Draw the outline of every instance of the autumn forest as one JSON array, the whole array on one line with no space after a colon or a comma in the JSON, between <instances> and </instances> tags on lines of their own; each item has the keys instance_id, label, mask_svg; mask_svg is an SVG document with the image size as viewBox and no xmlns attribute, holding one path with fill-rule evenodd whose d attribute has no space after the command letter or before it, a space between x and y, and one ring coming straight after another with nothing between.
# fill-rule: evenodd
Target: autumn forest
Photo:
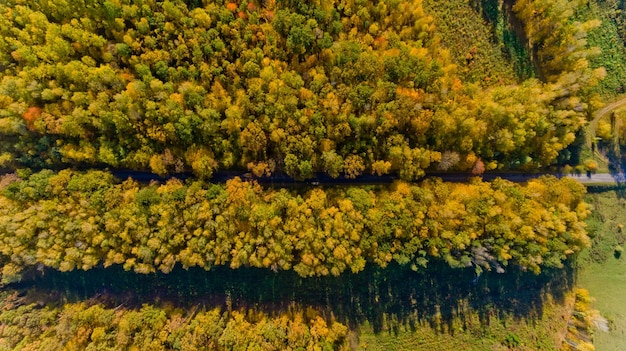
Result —
<instances>
[{"instance_id":1,"label":"autumn forest","mask_svg":"<svg viewBox=\"0 0 626 351\"><path fill-rule=\"evenodd\" d=\"M285 291L317 281L356 281L365 275L374 287L387 281L384 274L430 274L431 270L459 274L476 284L482 276L523 276L524 282L567 271L568 263L590 243L584 221L590 212L583 200L586 188L574 180L545 175L520 184L505 180L484 181L479 177L486 172L529 172L553 174L574 169L589 170L580 154L586 125L603 102L597 88L608 72L592 62L601 52L587 43L588 33L601 25L598 19L581 20L583 0L453 1L446 4L423 0L258 0L229 1L192 0L6 0L0 3L0 308L0 350L366 350L358 340L358 324L327 304L307 302L287 293L264 302L247 301L243 295L233 303L233 286L196 305L139 295L146 300L125 303L124 292L98 291L97 297L64 292L59 278L38 293L58 297L42 302L18 287L65 274L80 274L86 292L88 277L133 275L164 278L188 270L200 277L213 271L254 272L281 280ZM444 20L464 8L494 33L472 41ZM341 180L386 177L384 182L317 184L317 176ZM426 175L434 173L471 174L469 182L446 182ZM276 175L294 180L292 186L267 185ZM143 181L131 175L149 172L160 180ZM428 319L444 333L452 327ZM214 179L215 174L233 174L224 181ZM131 177L115 177L119 169Z\"/></svg>"}]
</instances>

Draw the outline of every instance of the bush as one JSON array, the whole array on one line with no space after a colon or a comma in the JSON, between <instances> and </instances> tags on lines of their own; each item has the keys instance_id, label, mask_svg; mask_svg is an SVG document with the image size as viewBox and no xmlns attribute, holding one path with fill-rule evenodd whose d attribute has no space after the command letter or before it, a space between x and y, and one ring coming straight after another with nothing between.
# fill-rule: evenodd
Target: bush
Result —
<instances>
[{"instance_id":1,"label":"bush","mask_svg":"<svg viewBox=\"0 0 626 351\"><path fill-rule=\"evenodd\" d=\"M504 344L504 345L510 348L512 348L519 347L521 343L521 340L519 336L514 333L507 333L509 334L505 337Z\"/></svg>"},{"instance_id":2,"label":"bush","mask_svg":"<svg viewBox=\"0 0 626 351\"><path fill-rule=\"evenodd\" d=\"M618 245L614 247L614 256L617 260L618 259L620 258L623 251L623 250L622 246Z\"/></svg>"}]
</instances>

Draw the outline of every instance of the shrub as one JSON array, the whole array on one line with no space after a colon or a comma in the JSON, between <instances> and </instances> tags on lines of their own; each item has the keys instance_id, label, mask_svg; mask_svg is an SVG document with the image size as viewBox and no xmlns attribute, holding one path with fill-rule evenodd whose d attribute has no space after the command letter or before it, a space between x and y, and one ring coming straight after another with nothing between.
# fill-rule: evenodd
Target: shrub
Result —
<instances>
[{"instance_id":1,"label":"shrub","mask_svg":"<svg viewBox=\"0 0 626 351\"><path fill-rule=\"evenodd\" d=\"M622 246L618 245L614 247L614 256L617 260L618 259L620 258L623 251L623 250Z\"/></svg>"},{"instance_id":2,"label":"shrub","mask_svg":"<svg viewBox=\"0 0 626 351\"><path fill-rule=\"evenodd\" d=\"M509 332L506 337L505 336L504 345L510 348L512 348L519 347L521 343L521 339L520 338L517 334Z\"/></svg>"}]
</instances>

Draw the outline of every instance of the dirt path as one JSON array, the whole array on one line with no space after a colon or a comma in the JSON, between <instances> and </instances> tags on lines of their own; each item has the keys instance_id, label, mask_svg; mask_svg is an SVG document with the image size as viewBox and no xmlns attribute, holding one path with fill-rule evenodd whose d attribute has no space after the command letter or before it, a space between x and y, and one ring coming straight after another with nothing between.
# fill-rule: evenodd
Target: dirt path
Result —
<instances>
[{"instance_id":1,"label":"dirt path","mask_svg":"<svg viewBox=\"0 0 626 351\"><path fill-rule=\"evenodd\" d=\"M594 117L594 121L596 121L600 118L618 108L626 105L626 96L624 96L619 99L607 105L603 108L600 110L596 112L596 116Z\"/></svg>"},{"instance_id":2,"label":"dirt path","mask_svg":"<svg viewBox=\"0 0 626 351\"><path fill-rule=\"evenodd\" d=\"M622 97L615 101L607 105L595 113L595 115L589 126L589 139L591 139L591 136L595 136L596 127L598 122L601 118L619 108L626 106L626 96L622 96ZM591 140L589 140L590 145Z\"/></svg>"}]
</instances>

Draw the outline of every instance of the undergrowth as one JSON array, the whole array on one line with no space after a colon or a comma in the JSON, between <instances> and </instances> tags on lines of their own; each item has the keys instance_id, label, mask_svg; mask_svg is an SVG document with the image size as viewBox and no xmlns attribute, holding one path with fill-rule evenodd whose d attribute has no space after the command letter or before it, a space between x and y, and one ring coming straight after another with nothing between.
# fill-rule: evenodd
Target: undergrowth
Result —
<instances>
[{"instance_id":1,"label":"undergrowth","mask_svg":"<svg viewBox=\"0 0 626 351\"><path fill-rule=\"evenodd\" d=\"M390 327L379 333L374 333L372 327L367 324L361 327L359 341L358 350L371 351L394 350L398 351L421 350L435 351L440 350L463 350L467 351L500 350L558 350L564 339L567 326L567 317L574 300L570 294L564 302L554 302L549 297L543 306L543 314L534 318L516 318L509 314L493 314L488 325L482 324L477 313L467 310L463 312L463 317L457 319L442 331L427 324L414 326L405 325Z\"/></svg>"},{"instance_id":2,"label":"undergrowth","mask_svg":"<svg viewBox=\"0 0 626 351\"><path fill-rule=\"evenodd\" d=\"M484 86L514 83L532 76L532 67L529 63L528 56L511 27L507 23L502 7L497 0L484 0L480 1L458 0L441 1L431 0L425 0L423 4L425 11L434 18L437 32L445 47L449 49L452 56L459 68L458 72L465 81L480 83Z\"/></svg>"}]
</instances>

